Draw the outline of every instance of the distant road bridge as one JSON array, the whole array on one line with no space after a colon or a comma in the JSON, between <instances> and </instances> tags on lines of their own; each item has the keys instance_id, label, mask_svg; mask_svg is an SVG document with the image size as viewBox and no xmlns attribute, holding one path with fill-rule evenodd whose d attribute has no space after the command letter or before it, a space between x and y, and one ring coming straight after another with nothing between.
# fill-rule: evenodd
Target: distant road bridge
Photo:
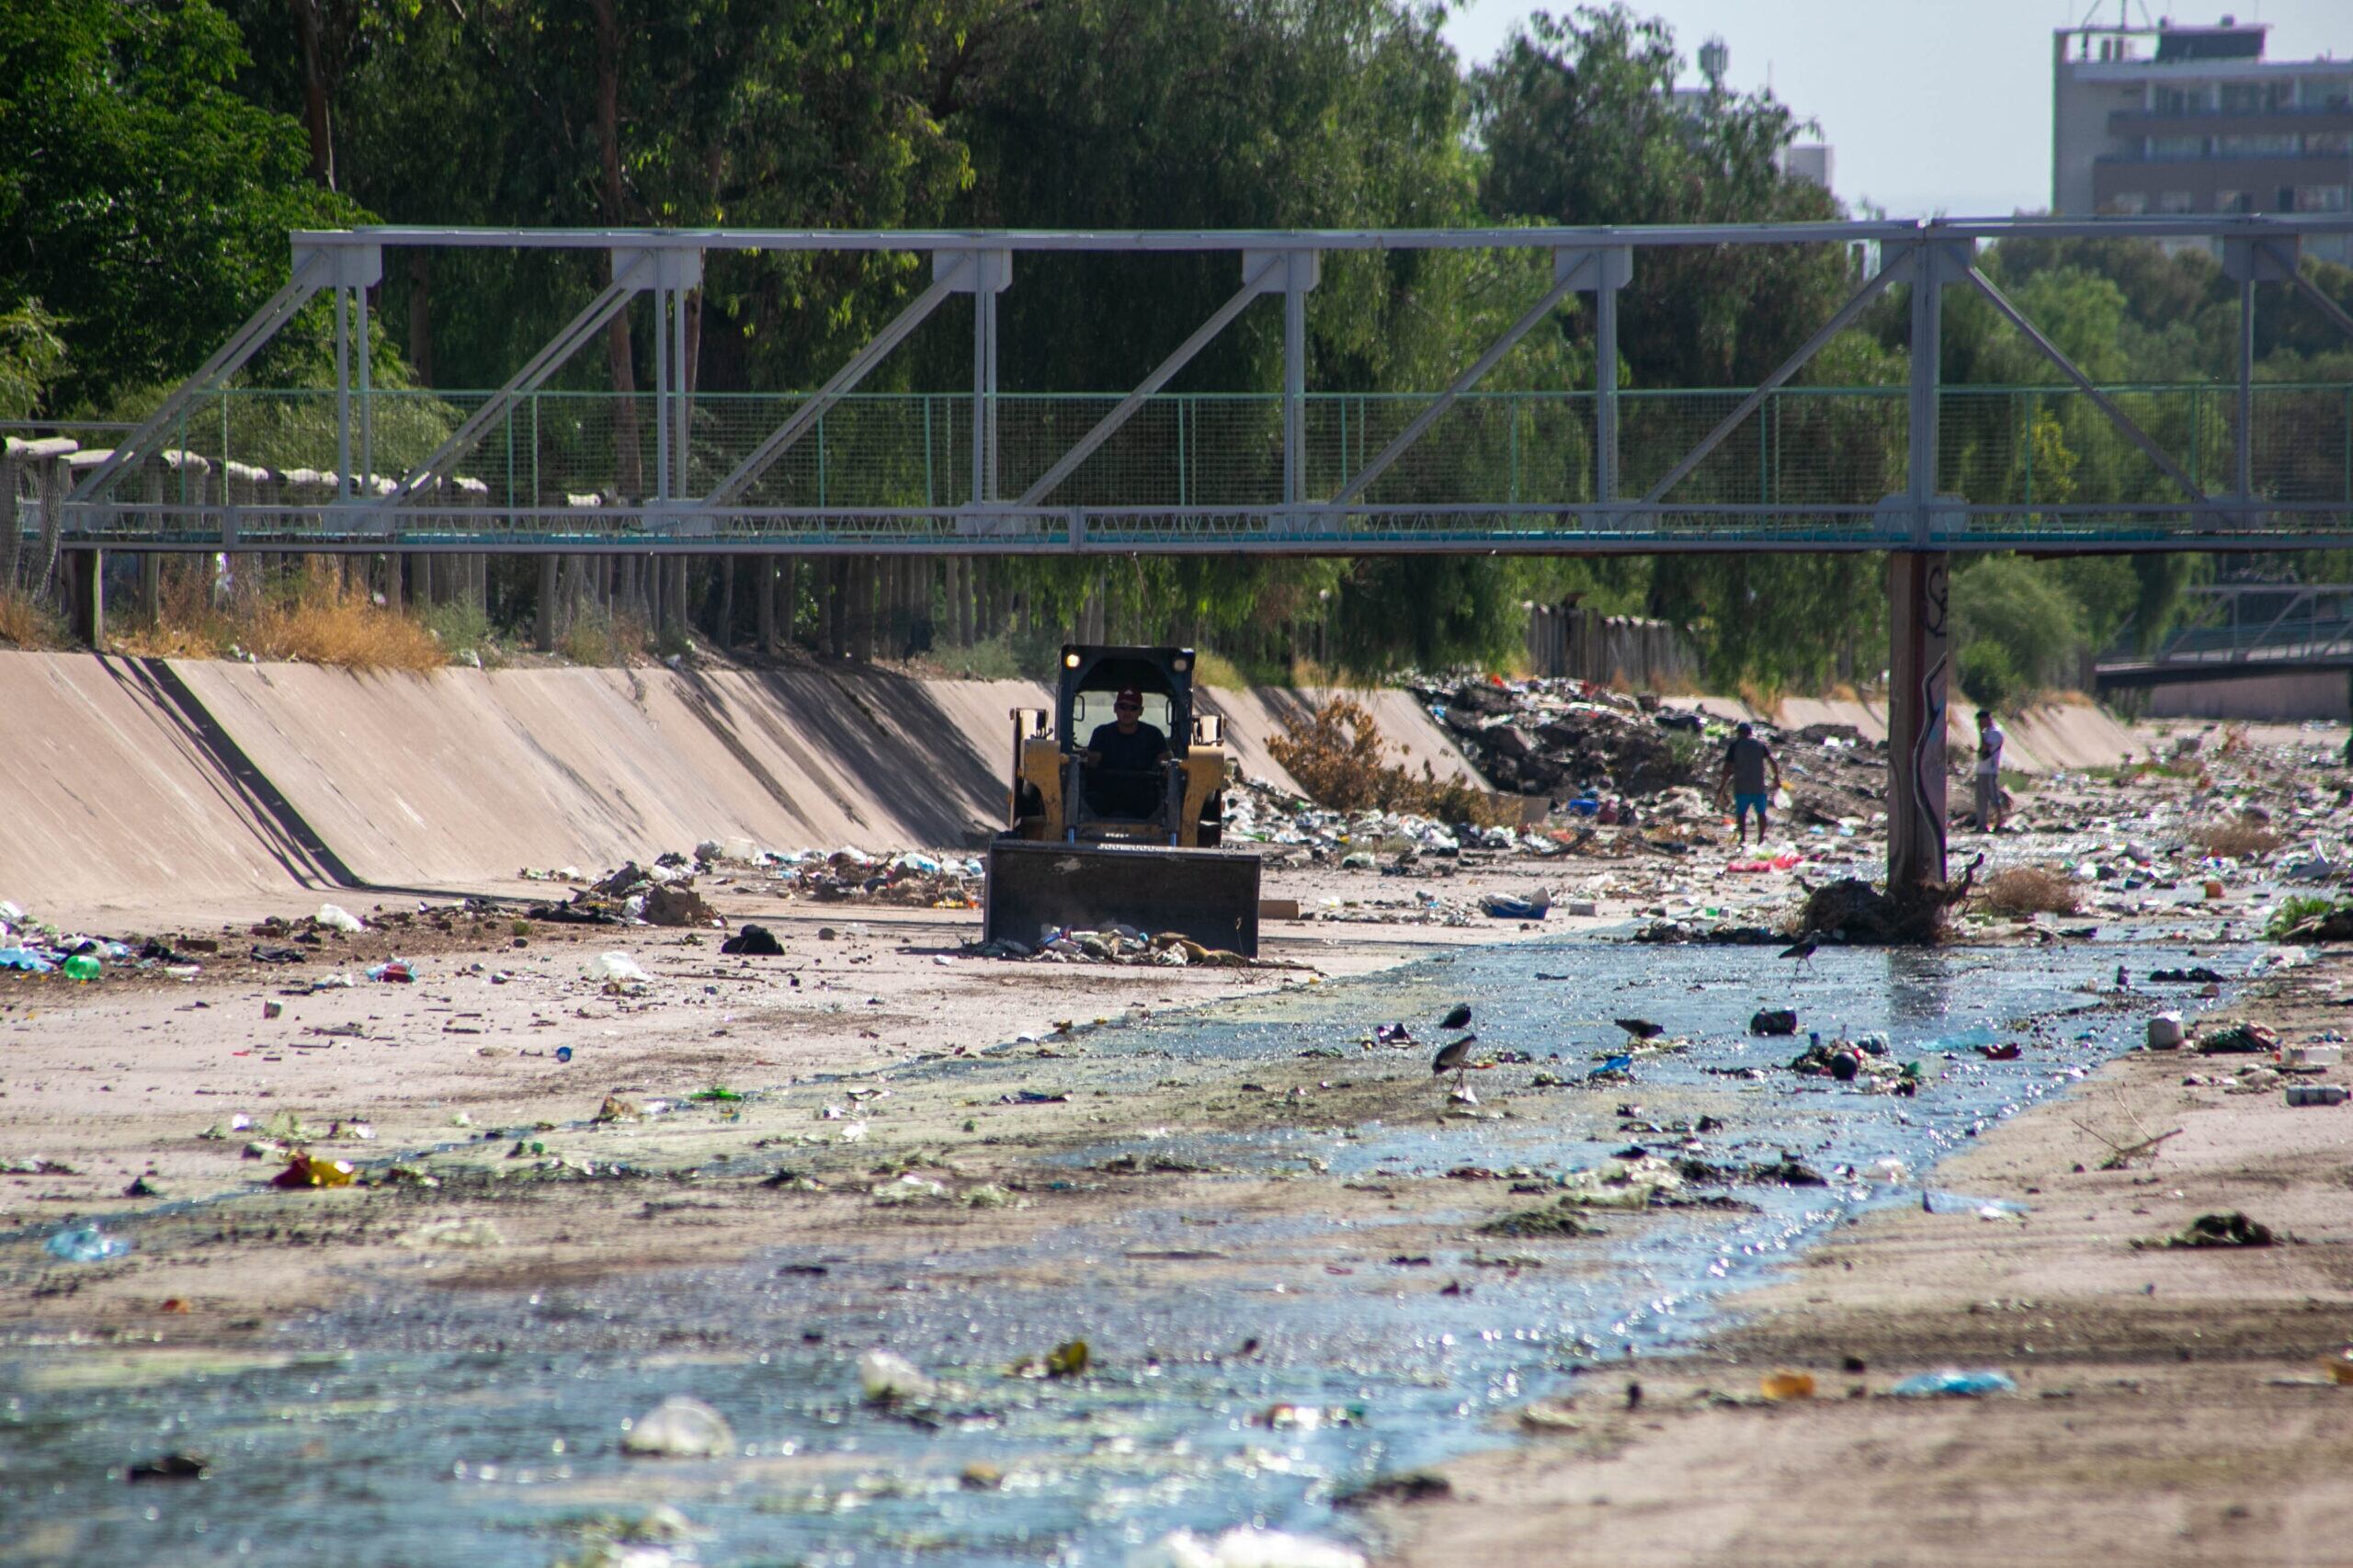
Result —
<instances>
[{"instance_id":1,"label":"distant road bridge","mask_svg":"<svg viewBox=\"0 0 2353 1568\"><path fill-rule=\"evenodd\" d=\"M2223 584L2192 589L2192 597L2200 602L2189 623L2173 631L2149 656L2103 659L2097 665L2097 682L2101 692L2314 670L2353 670L2353 585Z\"/></svg>"},{"instance_id":2,"label":"distant road bridge","mask_svg":"<svg viewBox=\"0 0 2353 1568\"><path fill-rule=\"evenodd\" d=\"M63 569L76 623L92 634L102 619L105 551L538 554L546 604L562 554L1361 554L1888 551L1891 559L1891 882L1905 886L1943 879L1949 552L2353 549L2353 384L2257 385L2253 375L2256 291L2272 287L2353 335L2353 319L2299 271L2304 237L2353 233L2353 216L2188 216L1654 227L1232 233L900 233L378 228L295 234L288 284L128 437L97 449L9 447L0 568L29 543L43 579ZM1976 264L1985 242L2075 237L2209 244L2239 290L2234 378L2212 386L2100 387L2062 352ZM1839 247L1854 267L1851 294L1757 387L1665 392L1619 387L1620 294L1649 256L1687 247ZM497 390L393 394L369 385L366 313L388 249L592 253L607 282ZM1305 309L1328 257L1403 250L1478 250L1524 258L1523 310L1442 389L1376 398L1312 389ZM1236 290L1125 392L1010 395L998 386L998 299L1041 254L1227 256ZM688 383L687 298L714 271L775 252L897 253L927 267L927 284L818 389L744 398L710 395ZM1943 384L1940 321L1948 289L1975 295L2039 353L2049 384L1995 390ZM1165 389L1204 346L1262 299L1283 313L1280 388L1177 397ZM1826 389L1799 381L1814 357L1893 286L1908 298L1908 370L1902 385ZM969 300L971 389L907 398L859 395L860 382L945 305ZM1483 392L1489 372L1574 295L1589 298L1597 371L1592 386ZM334 301L336 378L331 387L266 389L233 384L239 369L317 294ZM652 387L627 397L552 392L555 372L641 301L651 312Z\"/></svg>"}]
</instances>

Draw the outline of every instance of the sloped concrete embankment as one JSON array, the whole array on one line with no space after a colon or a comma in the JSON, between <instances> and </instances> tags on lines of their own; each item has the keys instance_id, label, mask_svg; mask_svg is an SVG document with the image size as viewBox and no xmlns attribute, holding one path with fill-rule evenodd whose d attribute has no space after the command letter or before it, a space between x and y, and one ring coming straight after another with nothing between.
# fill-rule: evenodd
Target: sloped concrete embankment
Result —
<instances>
[{"instance_id":1,"label":"sloped concrete embankment","mask_svg":"<svg viewBox=\"0 0 2353 1568\"><path fill-rule=\"evenodd\" d=\"M0 843L0 894L54 919L226 916L278 907L301 890L448 892L512 887L521 867L601 867L714 836L742 836L770 846L961 846L1002 817L1012 745L1011 708L1047 705L1047 690L1027 682L915 681L877 671L540 670L364 676L313 666L23 653L0 655L0 793L10 804ZM1289 787L1265 742L1317 694L1254 690L1209 695L1246 771ZM1461 774L1462 758L1405 693L1378 692L1367 703L1411 762Z\"/></svg>"}]
</instances>

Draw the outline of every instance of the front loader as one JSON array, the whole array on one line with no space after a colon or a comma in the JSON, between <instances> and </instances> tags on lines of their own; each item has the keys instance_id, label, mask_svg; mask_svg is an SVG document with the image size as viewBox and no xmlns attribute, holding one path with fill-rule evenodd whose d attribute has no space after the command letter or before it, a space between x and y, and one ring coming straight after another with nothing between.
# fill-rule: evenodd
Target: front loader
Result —
<instances>
[{"instance_id":1,"label":"front loader","mask_svg":"<svg viewBox=\"0 0 2353 1568\"><path fill-rule=\"evenodd\" d=\"M1061 653L1054 709L1013 709L1013 764L1009 822L988 849L983 937L1036 944L1046 928L1091 930L1120 923L1153 934L1176 932L1211 949L1256 956L1261 865L1258 855L1221 848L1222 794L1229 765L1218 716L1195 712L1192 698L1193 652L1183 648L1066 645ZM1166 737L1169 757L1147 772L1116 772L1086 763L1083 756L1097 725L1113 721L1113 699L1125 688L1142 695L1143 719Z\"/></svg>"}]
</instances>

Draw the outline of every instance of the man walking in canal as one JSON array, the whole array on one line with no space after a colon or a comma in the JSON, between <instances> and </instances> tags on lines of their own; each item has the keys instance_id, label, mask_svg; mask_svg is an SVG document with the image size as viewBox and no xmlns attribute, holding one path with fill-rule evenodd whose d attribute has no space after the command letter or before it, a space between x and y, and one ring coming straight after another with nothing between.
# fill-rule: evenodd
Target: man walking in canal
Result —
<instances>
[{"instance_id":1,"label":"man walking in canal","mask_svg":"<svg viewBox=\"0 0 2353 1568\"><path fill-rule=\"evenodd\" d=\"M1758 845L1765 844L1769 799L1765 779L1769 767L1775 791L1783 787L1779 760L1767 744L1756 737L1753 723L1740 722L1723 757L1717 787L1720 801L1728 786L1733 797L1740 846L1747 844L1747 817L1752 809L1756 814Z\"/></svg>"},{"instance_id":2,"label":"man walking in canal","mask_svg":"<svg viewBox=\"0 0 2353 1568\"><path fill-rule=\"evenodd\" d=\"M1988 709L1978 709L1976 715L1979 747L1973 779L1977 827L1985 834L1999 831L2005 821L2000 774L2006 735Z\"/></svg>"}]
</instances>

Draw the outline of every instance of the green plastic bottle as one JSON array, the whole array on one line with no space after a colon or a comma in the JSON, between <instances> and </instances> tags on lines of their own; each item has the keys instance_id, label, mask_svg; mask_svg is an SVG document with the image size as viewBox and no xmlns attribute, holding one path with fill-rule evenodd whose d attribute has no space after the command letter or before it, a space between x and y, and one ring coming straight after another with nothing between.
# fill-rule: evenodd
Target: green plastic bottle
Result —
<instances>
[{"instance_id":1,"label":"green plastic bottle","mask_svg":"<svg viewBox=\"0 0 2353 1568\"><path fill-rule=\"evenodd\" d=\"M100 976L102 967L98 959L85 954L77 954L65 959L62 966L63 973L69 978L78 981L95 981Z\"/></svg>"}]
</instances>

